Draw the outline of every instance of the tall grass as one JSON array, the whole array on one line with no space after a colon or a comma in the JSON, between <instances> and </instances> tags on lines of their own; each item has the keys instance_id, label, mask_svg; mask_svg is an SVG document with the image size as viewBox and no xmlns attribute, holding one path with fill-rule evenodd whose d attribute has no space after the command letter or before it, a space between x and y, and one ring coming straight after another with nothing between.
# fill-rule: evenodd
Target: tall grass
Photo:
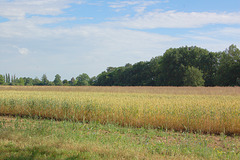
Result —
<instances>
[{"instance_id":1,"label":"tall grass","mask_svg":"<svg viewBox=\"0 0 240 160\"><path fill-rule=\"evenodd\" d=\"M74 90L62 91L58 86L58 90L43 90L39 91L35 89L21 91L17 89L4 89L0 91L0 114L5 115L14 115L23 116L40 117L60 120L67 119L86 122L95 121L103 124L108 123L118 124L123 126L146 127L161 128L171 130L208 133L221 134L219 133L240 135L240 95L238 94L239 87L234 94L223 95L223 93L218 95L188 94L162 93L145 93L147 92L144 87L133 87L133 89L138 90L138 93L132 93L131 88L118 87L122 91L118 92L113 89L112 93L108 87L107 88L108 92L100 92L99 88L103 90L107 89L103 87L98 87L98 92L92 92L92 90L78 91ZM174 88L177 93L186 92L186 88ZM206 92L209 88L205 88Z\"/></svg>"}]
</instances>

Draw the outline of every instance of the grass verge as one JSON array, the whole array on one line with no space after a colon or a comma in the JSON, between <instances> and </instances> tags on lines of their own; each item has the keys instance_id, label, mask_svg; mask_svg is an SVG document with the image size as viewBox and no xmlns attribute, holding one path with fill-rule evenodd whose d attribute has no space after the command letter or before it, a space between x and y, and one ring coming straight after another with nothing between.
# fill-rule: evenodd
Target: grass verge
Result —
<instances>
[{"instance_id":1,"label":"grass verge","mask_svg":"<svg viewBox=\"0 0 240 160\"><path fill-rule=\"evenodd\" d=\"M63 159L67 160L74 159L236 159L240 159L240 136L227 136L222 134L218 136L212 135L203 135L199 134L169 131L147 128L139 128L123 127L111 124L107 124L103 125L98 123L92 122L88 124L84 123L65 121L58 121L50 120L13 117L0 117L0 159L22 160L39 159Z\"/></svg>"}]
</instances>

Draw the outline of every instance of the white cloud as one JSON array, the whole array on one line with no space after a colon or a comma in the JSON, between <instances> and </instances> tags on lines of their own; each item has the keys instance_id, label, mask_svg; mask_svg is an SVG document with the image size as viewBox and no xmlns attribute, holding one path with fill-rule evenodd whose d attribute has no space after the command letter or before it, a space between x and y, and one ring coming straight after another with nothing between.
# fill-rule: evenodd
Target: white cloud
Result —
<instances>
[{"instance_id":1,"label":"white cloud","mask_svg":"<svg viewBox=\"0 0 240 160\"><path fill-rule=\"evenodd\" d=\"M58 31L59 29L55 28L56 29L50 29L46 27L45 27L41 25L48 24L53 24L62 22L67 21L73 21L78 19L74 17L67 17L69 18L61 17L50 17L52 18L47 17L43 17L33 16L35 17L27 18L22 20L18 20L10 21L4 23L0 23L0 37L26 37L30 38L35 37L44 37L52 35L55 35ZM61 30L65 30L63 29L61 29ZM87 18L90 19L92 18Z\"/></svg>"},{"instance_id":2,"label":"white cloud","mask_svg":"<svg viewBox=\"0 0 240 160\"><path fill-rule=\"evenodd\" d=\"M230 37L238 38L240 41L240 28L226 27L228 28L219 29L214 32L215 35L232 36Z\"/></svg>"},{"instance_id":3,"label":"white cloud","mask_svg":"<svg viewBox=\"0 0 240 160\"><path fill-rule=\"evenodd\" d=\"M18 49L20 54L24 55L28 55L29 54L29 50L26 48L20 48Z\"/></svg>"},{"instance_id":4,"label":"white cloud","mask_svg":"<svg viewBox=\"0 0 240 160\"><path fill-rule=\"evenodd\" d=\"M120 2L109 2L110 6L108 7L115 8L121 8L126 7L130 5L135 5L141 3L138 1L122 1Z\"/></svg>"},{"instance_id":5,"label":"white cloud","mask_svg":"<svg viewBox=\"0 0 240 160\"><path fill-rule=\"evenodd\" d=\"M27 19L23 21L26 25L26 23L36 25L49 24L53 23L57 23L65 21L72 21L77 19L74 17L67 17L69 18L63 17L50 17L52 18L47 17L43 17L33 16L35 17L27 18Z\"/></svg>"},{"instance_id":6,"label":"white cloud","mask_svg":"<svg viewBox=\"0 0 240 160\"><path fill-rule=\"evenodd\" d=\"M10 1L4 0L0 2L0 16L10 19L8 21L0 24L0 37L6 37L4 38L15 37L29 38L36 37L44 37L52 35L56 35L59 29L53 30L55 29L49 29L43 26L45 24L54 24L69 21L74 21L86 19L94 19L91 17L65 17L61 16L55 17L58 15L62 14L64 9L69 8L71 3L80 4L84 3L83 0L50 0L52 1L46 0L16 0Z\"/></svg>"},{"instance_id":7,"label":"white cloud","mask_svg":"<svg viewBox=\"0 0 240 160\"><path fill-rule=\"evenodd\" d=\"M21 55L27 55L31 52L26 48L21 48L17 46L12 46L15 48L16 48Z\"/></svg>"},{"instance_id":8,"label":"white cloud","mask_svg":"<svg viewBox=\"0 0 240 160\"><path fill-rule=\"evenodd\" d=\"M113 8L114 9L118 12L125 9L125 8L131 6L129 7L133 7L133 10L138 13L144 12L147 7L153 5L160 3L166 2L168 1L158 0L153 1L155 0L146 1L148 0L136 0L134 1L127 1L113 2L109 2L109 7Z\"/></svg>"},{"instance_id":9,"label":"white cloud","mask_svg":"<svg viewBox=\"0 0 240 160\"><path fill-rule=\"evenodd\" d=\"M194 31L187 35L186 36L186 37L194 39L203 40L208 42L211 41L217 42L223 40L231 40L239 42L240 40L240 28L228 27L223 28L223 27L221 28L216 28L213 30L209 30L201 31L203 30Z\"/></svg>"},{"instance_id":10,"label":"white cloud","mask_svg":"<svg viewBox=\"0 0 240 160\"><path fill-rule=\"evenodd\" d=\"M232 44L238 45L239 47L240 37L240 28L236 28L230 27L232 28L226 27L228 28L221 28L215 29L217 28L207 30L203 30L199 29L192 31L188 33L184 33L181 37L182 37L181 44L190 46L192 45L208 49L209 51L213 51L216 52L225 50L226 48Z\"/></svg>"},{"instance_id":11,"label":"white cloud","mask_svg":"<svg viewBox=\"0 0 240 160\"><path fill-rule=\"evenodd\" d=\"M130 17L124 17L122 20L111 22L109 24L117 26L130 28L141 29L167 28L196 28L201 27L205 25L212 24L240 24L240 12L225 13L203 12L180 12L172 11L162 12L156 11L154 12L149 12L143 15L138 15L132 18Z\"/></svg>"},{"instance_id":12,"label":"white cloud","mask_svg":"<svg viewBox=\"0 0 240 160\"><path fill-rule=\"evenodd\" d=\"M24 19L26 15L50 15L54 16L63 13L63 11L62 10L70 7L69 3L82 3L82 1L72 0L50 0L52 1L46 0L18 0L10 1L4 0L0 2L0 16L7 18L11 20L19 20Z\"/></svg>"}]
</instances>

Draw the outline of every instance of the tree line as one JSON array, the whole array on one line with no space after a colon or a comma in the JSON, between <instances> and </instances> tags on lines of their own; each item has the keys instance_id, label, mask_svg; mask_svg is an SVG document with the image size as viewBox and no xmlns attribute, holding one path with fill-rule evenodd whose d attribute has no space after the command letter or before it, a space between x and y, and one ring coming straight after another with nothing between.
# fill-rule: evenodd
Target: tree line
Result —
<instances>
[{"instance_id":1,"label":"tree line","mask_svg":"<svg viewBox=\"0 0 240 160\"><path fill-rule=\"evenodd\" d=\"M240 50L234 45L232 45L224 51L220 52L212 52L195 46L189 47L188 46L177 48L170 48L161 56L154 57L149 61L141 61L134 64L127 63L125 66L115 67L109 67L97 76L91 78L85 73L81 74L75 78L74 77L69 81L65 79L62 82L60 74L56 74L54 81L49 81L44 73L41 80L37 78L33 79L28 77L17 78L8 74L4 75L0 75L0 84L15 85L53 85L60 86L64 85L69 86L85 86L89 85L102 86L240 86Z\"/></svg>"},{"instance_id":2,"label":"tree line","mask_svg":"<svg viewBox=\"0 0 240 160\"><path fill-rule=\"evenodd\" d=\"M29 86L84 86L93 85L93 83L91 83L91 79L86 73L82 73L84 74L80 74L77 78L76 76L76 80L73 76L69 82L67 79L61 80L61 76L58 74L55 75L55 77L54 81L52 81L48 80L47 76L45 73L41 78L40 80L38 77L37 77L33 79L29 77L23 77L17 78L15 75L11 76L10 74L0 75L0 85L10 85Z\"/></svg>"}]
</instances>

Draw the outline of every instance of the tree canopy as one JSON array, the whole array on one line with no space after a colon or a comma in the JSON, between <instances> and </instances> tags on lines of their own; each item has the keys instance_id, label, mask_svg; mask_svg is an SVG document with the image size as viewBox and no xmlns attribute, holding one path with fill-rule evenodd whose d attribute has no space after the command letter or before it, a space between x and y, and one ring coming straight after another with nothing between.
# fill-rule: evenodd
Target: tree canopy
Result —
<instances>
[{"instance_id":1,"label":"tree canopy","mask_svg":"<svg viewBox=\"0 0 240 160\"><path fill-rule=\"evenodd\" d=\"M82 73L84 74L80 74L76 79L77 81L76 85L79 86L88 86L89 84L90 78L86 73Z\"/></svg>"},{"instance_id":2,"label":"tree canopy","mask_svg":"<svg viewBox=\"0 0 240 160\"><path fill-rule=\"evenodd\" d=\"M63 82L61 80L61 76L58 74L56 74L55 77L54 81L53 81L56 86L62 86L63 84Z\"/></svg>"},{"instance_id":3,"label":"tree canopy","mask_svg":"<svg viewBox=\"0 0 240 160\"><path fill-rule=\"evenodd\" d=\"M194 67L188 67L186 71L185 72L184 77L183 81L184 79L184 86L203 86L205 81L204 82L203 75L202 71Z\"/></svg>"},{"instance_id":4,"label":"tree canopy","mask_svg":"<svg viewBox=\"0 0 240 160\"><path fill-rule=\"evenodd\" d=\"M1 85L5 84L5 80L3 75L0 75L0 85Z\"/></svg>"},{"instance_id":5,"label":"tree canopy","mask_svg":"<svg viewBox=\"0 0 240 160\"><path fill-rule=\"evenodd\" d=\"M233 86L238 84L239 86L240 70L240 51L235 45L231 45L230 47L220 54L220 62L217 73L217 84L221 86Z\"/></svg>"},{"instance_id":6,"label":"tree canopy","mask_svg":"<svg viewBox=\"0 0 240 160\"><path fill-rule=\"evenodd\" d=\"M121 86L181 86L190 85L187 83L190 79L189 74L196 76L201 77L201 79L194 78L190 81L197 80L200 82L193 83L193 81L191 85L195 84L199 85L212 86L219 85L216 80L216 76L219 65L219 58L222 53L218 53L210 52L207 50L195 46L191 47L184 46L186 47L175 48L171 48L166 51L163 55L153 58L149 61L142 62L138 62L132 65L127 65L120 67L108 67L107 71L105 71L98 75L95 85L106 85L110 86L114 85ZM188 76L188 78L185 77Z\"/></svg>"}]
</instances>

